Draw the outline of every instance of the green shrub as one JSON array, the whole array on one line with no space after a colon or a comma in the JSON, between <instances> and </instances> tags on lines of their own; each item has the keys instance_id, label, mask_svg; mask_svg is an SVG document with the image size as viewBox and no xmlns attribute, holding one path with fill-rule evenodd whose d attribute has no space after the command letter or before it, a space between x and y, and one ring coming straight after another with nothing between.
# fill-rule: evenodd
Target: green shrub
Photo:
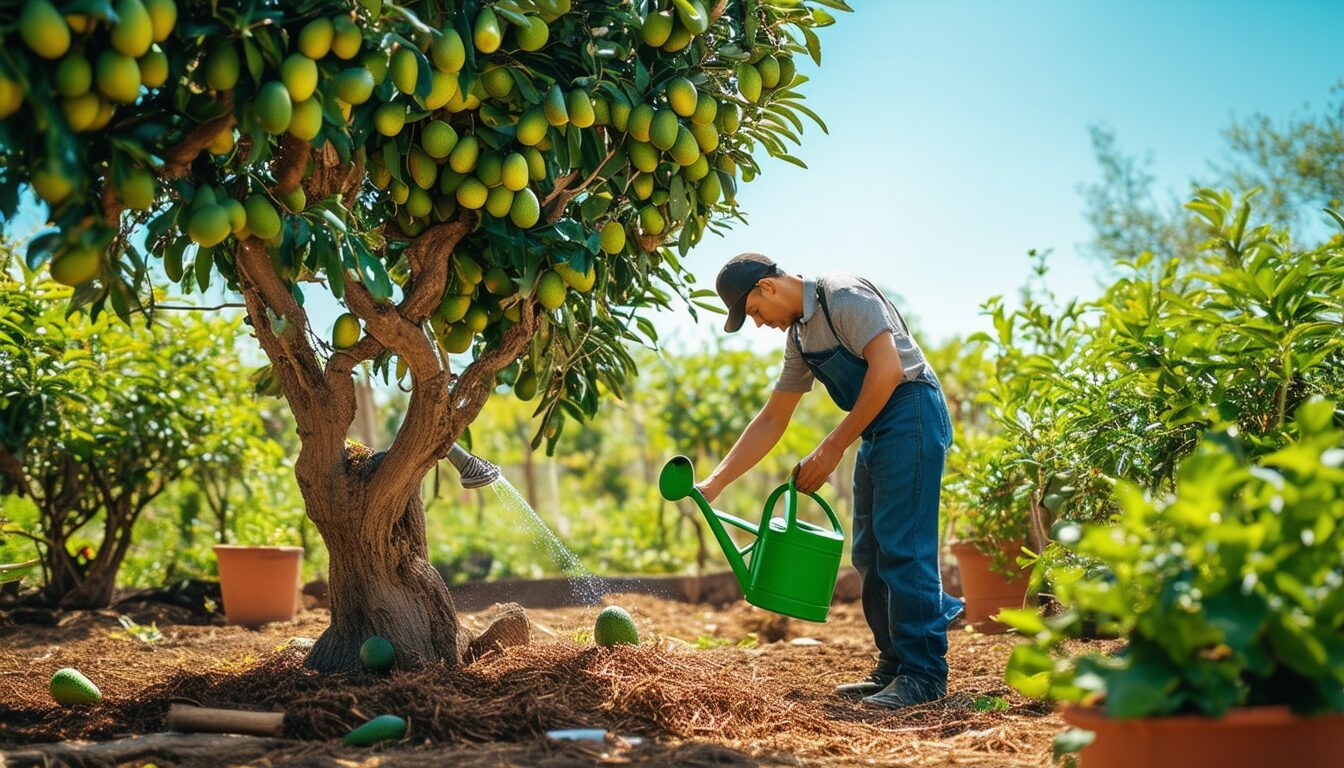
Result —
<instances>
[{"instance_id":1,"label":"green shrub","mask_svg":"<svg viewBox=\"0 0 1344 768\"><path fill-rule=\"evenodd\" d=\"M1103 702L1107 714L1121 719L1191 713L1218 716L1235 706L1283 704L1300 713L1344 712L1344 493L1344 431L1336 425L1342 415L1330 401L1314 400L1299 407L1284 446L1253 461L1235 428L1209 436L1179 467L1176 493L1145 492L1132 482L1121 483L1115 495L1125 511L1115 524L1090 523L1061 530L1060 541L1101 567L1090 572L1078 566L1056 568L1051 579L1065 612L1043 619L1031 610L1004 611L999 618L1032 638L1013 650L1005 679L1025 695L1075 702ZM1064 639L1080 636L1088 619L1126 639L1128 645L1120 655L1062 655Z\"/></svg>"}]
</instances>

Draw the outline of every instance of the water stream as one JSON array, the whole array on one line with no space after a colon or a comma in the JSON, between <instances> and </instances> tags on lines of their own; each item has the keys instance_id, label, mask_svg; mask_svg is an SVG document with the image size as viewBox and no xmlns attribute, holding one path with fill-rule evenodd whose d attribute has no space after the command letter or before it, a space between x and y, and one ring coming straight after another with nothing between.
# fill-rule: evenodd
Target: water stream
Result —
<instances>
[{"instance_id":1,"label":"water stream","mask_svg":"<svg viewBox=\"0 0 1344 768\"><path fill-rule=\"evenodd\" d=\"M577 556L562 543L516 488L505 477L501 477L490 485L503 505L517 515L532 530L534 542L540 542L548 554L561 568L569 580L572 591L586 605L598 604L608 591L604 581L587 570L580 562Z\"/></svg>"}]
</instances>

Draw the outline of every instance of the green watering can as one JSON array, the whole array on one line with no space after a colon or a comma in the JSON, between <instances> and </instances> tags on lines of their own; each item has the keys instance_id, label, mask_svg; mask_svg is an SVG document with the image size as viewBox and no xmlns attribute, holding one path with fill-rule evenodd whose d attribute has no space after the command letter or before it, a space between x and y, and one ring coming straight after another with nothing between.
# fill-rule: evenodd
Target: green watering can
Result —
<instances>
[{"instance_id":1,"label":"green watering can","mask_svg":"<svg viewBox=\"0 0 1344 768\"><path fill-rule=\"evenodd\" d=\"M702 511L727 558L748 602L774 612L810 621L823 622L827 616L842 554L843 532L836 515L825 501L815 494L808 494L826 513L833 527L829 530L797 519L797 493L794 477L774 490L767 499L759 526L713 509L695 486L692 465L686 456L677 456L666 463L660 474L659 485L661 495L672 502L691 496ZM727 523L755 534L755 540L739 549L722 524ZM771 516L774 506L786 491L784 518Z\"/></svg>"}]
</instances>

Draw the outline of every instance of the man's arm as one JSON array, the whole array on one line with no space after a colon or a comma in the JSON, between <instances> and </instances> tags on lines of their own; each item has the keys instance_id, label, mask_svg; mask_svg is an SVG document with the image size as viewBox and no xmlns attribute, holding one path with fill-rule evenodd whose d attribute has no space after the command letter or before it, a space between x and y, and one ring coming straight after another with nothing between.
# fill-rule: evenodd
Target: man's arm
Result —
<instances>
[{"instance_id":1,"label":"man's arm","mask_svg":"<svg viewBox=\"0 0 1344 768\"><path fill-rule=\"evenodd\" d=\"M809 493L814 492L822 486L838 464L844 452L862 433L887 403L895 389L905 377L893 334L889 331L879 334L866 344L862 354L868 366L857 401L851 411L808 457L802 461L796 481L797 490Z\"/></svg>"},{"instance_id":2,"label":"man's arm","mask_svg":"<svg viewBox=\"0 0 1344 768\"><path fill-rule=\"evenodd\" d=\"M728 454L706 479L696 486L711 504L724 488L758 463L777 443L784 432L804 392L792 391L783 391L776 389L772 393L767 402L742 433Z\"/></svg>"}]
</instances>

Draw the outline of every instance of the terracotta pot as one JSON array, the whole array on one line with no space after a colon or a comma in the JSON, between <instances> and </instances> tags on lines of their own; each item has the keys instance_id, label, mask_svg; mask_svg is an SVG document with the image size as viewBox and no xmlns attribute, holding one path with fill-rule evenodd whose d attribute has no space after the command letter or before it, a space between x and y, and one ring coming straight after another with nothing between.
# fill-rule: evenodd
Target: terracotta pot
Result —
<instances>
[{"instance_id":1,"label":"terracotta pot","mask_svg":"<svg viewBox=\"0 0 1344 768\"><path fill-rule=\"evenodd\" d=\"M227 623L254 626L269 622L293 620L300 600L302 548L293 546L261 546L215 545L213 549L218 562L223 604Z\"/></svg>"},{"instance_id":2,"label":"terracotta pot","mask_svg":"<svg viewBox=\"0 0 1344 768\"><path fill-rule=\"evenodd\" d=\"M1235 708L1219 719L1193 715L1119 720L1108 718L1099 707L1065 707L1062 718L1070 725L1097 733L1094 741L1080 752L1081 768L1132 768L1136 766L1179 766L1183 768L1230 768L1244 766L1283 766L1287 768L1336 768L1344 763L1344 715L1337 714L1311 718L1296 716L1286 706Z\"/></svg>"},{"instance_id":3,"label":"terracotta pot","mask_svg":"<svg viewBox=\"0 0 1344 768\"><path fill-rule=\"evenodd\" d=\"M1023 569L1011 578L990 568L992 557L981 553L971 541L952 542L950 548L957 560L965 605L965 620L982 633L1001 633L1007 631L1008 627L990 618L1005 608L1019 608L1023 606L1029 579L1029 570ZM999 548L1009 557L1008 562L1015 568L1015 558L1024 542L1020 539L1000 543Z\"/></svg>"}]
</instances>

